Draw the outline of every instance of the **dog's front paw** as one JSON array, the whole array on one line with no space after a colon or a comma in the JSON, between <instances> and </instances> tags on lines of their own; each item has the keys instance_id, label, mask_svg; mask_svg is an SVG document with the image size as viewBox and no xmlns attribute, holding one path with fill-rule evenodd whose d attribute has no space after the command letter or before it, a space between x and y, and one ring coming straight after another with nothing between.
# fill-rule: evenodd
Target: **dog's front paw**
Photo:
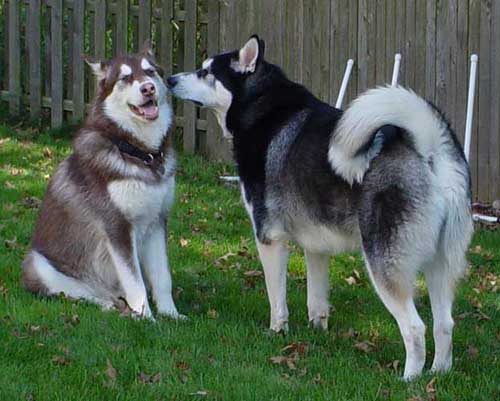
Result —
<instances>
[{"instance_id":1,"label":"dog's front paw","mask_svg":"<svg viewBox=\"0 0 500 401\"><path fill-rule=\"evenodd\" d=\"M171 319L183 321L188 320L188 316L179 313L175 307L174 308L170 308L158 309L158 313L163 316Z\"/></svg>"},{"instance_id":2,"label":"dog's front paw","mask_svg":"<svg viewBox=\"0 0 500 401\"><path fill-rule=\"evenodd\" d=\"M288 322L289 321L280 319L280 320L275 321L270 323L270 331L278 334L287 334L289 330Z\"/></svg>"},{"instance_id":3,"label":"dog's front paw","mask_svg":"<svg viewBox=\"0 0 500 401\"><path fill-rule=\"evenodd\" d=\"M328 316L318 316L314 318L309 320L309 326L313 328L318 330L327 331L328 329Z\"/></svg>"}]
</instances>

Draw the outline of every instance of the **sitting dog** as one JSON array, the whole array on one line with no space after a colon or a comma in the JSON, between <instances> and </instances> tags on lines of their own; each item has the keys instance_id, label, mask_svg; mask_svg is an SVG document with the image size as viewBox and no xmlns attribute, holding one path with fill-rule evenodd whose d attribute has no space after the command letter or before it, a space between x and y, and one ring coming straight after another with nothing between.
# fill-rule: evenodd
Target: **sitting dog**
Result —
<instances>
[{"instance_id":1,"label":"sitting dog","mask_svg":"<svg viewBox=\"0 0 500 401\"><path fill-rule=\"evenodd\" d=\"M135 315L153 319L148 299L148 288L160 314L176 318L180 316L174 304L166 244L166 218L174 199L175 173L175 156L171 143L173 113L166 97L166 88L162 80L162 70L155 64L150 50L146 49L135 55L118 57L108 61L88 62L98 80L97 95L86 121L74 139L72 154L59 165L49 183L34 232L32 246L23 263L23 283L27 289L37 294L52 295L63 293L70 298L87 300L107 308L126 306Z\"/></svg>"},{"instance_id":2,"label":"sitting dog","mask_svg":"<svg viewBox=\"0 0 500 401\"><path fill-rule=\"evenodd\" d=\"M233 136L234 154L241 182L242 197L254 229L259 254L263 265L271 312L270 327L276 331L286 331L288 327L288 309L286 299L287 240L293 240L304 248L307 268L307 302L310 320L314 326L327 329L329 316L328 281L329 255L361 247L370 278L384 304L397 321L406 347L405 379L420 375L425 361L425 327L417 311L413 298L413 285L418 271L423 271L427 281L434 320L435 355L432 370L447 371L452 366L452 307L455 284L466 268L465 254L473 231L469 169L458 140L441 113L434 106L402 87L373 89L360 96L344 112L319 101L304 87L287 79L281 68L264 60L264 42L254 35L241 49L216 55L204 61L201 70L173 75L166 81L175 96L189 100L213 110L225 136Z\"/></svg>"}]
</instances>

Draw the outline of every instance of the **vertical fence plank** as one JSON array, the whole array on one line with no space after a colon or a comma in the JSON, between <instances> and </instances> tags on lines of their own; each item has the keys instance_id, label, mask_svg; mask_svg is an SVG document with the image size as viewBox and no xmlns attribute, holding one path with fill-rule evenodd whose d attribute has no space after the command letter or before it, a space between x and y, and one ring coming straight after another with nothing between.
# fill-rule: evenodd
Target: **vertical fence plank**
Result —
<instances>
[{"instance_id":1,"label":"vertical fence plank","mask_svg":"<svg viewBox=\"0 0 500 401\"><path fill-rule=\"evenodd\" d=\"M161 16L160 31L161 43L159 51L159 61L165 72L165 79L173 73L172 67L173 61L172 55L173 47L172 20L174 15L173 0L161 0Z\"/></svg>"},{"instance_id":2,"label":"vertical fence plank","mask_svg":"<svg viewBox=\"0 0 500 401\"><path fill-rule=\"evenodd\" d=\"M102 60L106 59L106 36L106 0L95 0L94 25L94 54L97 59Z\"/></svg>"},{"instance_id":3,"label":"vertical fence plank","mask_svg":"<svg viewBox=\"0 0 500 401\"><path fill-rule=\"evenodd\" d=\"M416 34L415 39L415 54L416 58L415 69L415 80L414 89L419 95L425 97L425 88L426 76L425 71L426 49L426 3L422 1L416 0L416 21L415 30Z\"/></svg>"},{"instance_id":4,"label":"vertical fence plank","mask_svg":"<svg viewBox=\"0 0 500 401\"><path fill-rule=\"evenodd\" d=\"M311 87L313 93L323 101L328 101L329 91L329 82L330 78L329 69L329 50L330 46L329 39L329 19L330 15L329 2L325 2L320 0L315 0L312 4L312 15L316 16L314 25L311 27L312 33L312 46L311 61L312 83Z\"/></svg>"},{"instance_id":5,"label":"vertical fence plank","mask_svg":"<svg viewBox=\"0 0 500 401\"><path fill-rule=\"evenodd\" d=\"M51 123L52 127L60 127L63 122L63 69L62 24L63 4L63 0L53 0L51 10Z\"/></svg>"},{"instance_id":6,"label":"vertical fence plank","mask_svg":"<svg viewBox=\"0 0 500 401\"><path fill-rule=\"evenodd\" d=\"M447 71L449 55L449 49L446 44L447 32L448 9L446 3L450 0L437 0L436 29L436 104L444 111L446 115L449 115L447 87Z\"/></svg>"},{"instance_id":7,"label":"vertical fence plank","mask_svg":"<svg viewBox=\"0 0 500 401\"><path fill-rule=\"evenodd\" d=\"M358 84L358 90L363 91L375 84L375 53L376 49L375 45L376 25L375 13L376 9L376 3L368 0L360 0L359 3L358 26L358 65L359 69Z\"/></svg>"},{"instance_id":8,"label":"vertical fence plank","mask_svg":"<svg viewBox=\"0 0 500 401\"><path fill-rule=\"evenodd\" d=\"M139 50L146 42L146 41L150 39L151 31L151 14L152 8L151 0L139 0L139 35L138 42Z\"/></svg>"},{"instance_id":9,"label":"vertical fence plank","mask_svg":"<svg viewBox=\"0 0 500 401\"><path fill-rule=\"evenodd\" d=\"M489 200L493 201L500 198L500 77L498 71L492 74L491 91L491 122L489 134L490 138L490 144L489 148L490 152L490 187ZM494 68L500 67L500 1L492 2L491 18L492 22L491 31L491 63Z\"/></svg>"},{"instance_id":10,"label":"vertical fence plank","mask_svg":"<svg viewBox=\"0 0 500 401\"><path fill-rule=\"evenodd\" d=\"M80 121L84 115L84 64L82 56L84 52L84 1L75 1L73 4L73 55L72 59L73 81L72 83L73 87L72 95L73 105L73 112L72 116L73 122Z\"/></svg>"},{"instance_id":11,"label":"vertical fence plank","mask_svg":"<svg viewBox=\"0 0 500 401\"><path fill-rule=\"evenodd\" d=\"M415 88L415 64L416 66L415 37L416 33L415 28L416 23L415 18L416 9L415 4L415 0L406 0L406 10L405 37L404 58L405 72L406 70L405 79L405 85L411 88Z\"/></svg>"},{"instance_id":12,"label":"vertical fence plank","mask_svg":"<svg viewBox=\"0 0 500 401\"><path fill-rule=\"evenodd\" d=\"M347 60L348 30L348 18L340 14L340 10L345 10L345 0L332 0L330 6L330 79L330 96L329 103L333 105L336 103L337 98L343 76L344 67Z\"/></svg>"},{"instance_id":13,"label":"vertical fence plank","mask_svg":"<svg viewBox=\"0 0 500 401\"><path fill-rule=\"evenodd\" d=\"M16 115L20 113L21 100L20 53L20 6L18 1L11 0L8 4L8 27L9 31L8 40L8 46L9 66L8 70L9 80L9 113Z\"/></svg>"},{"instance_id":14,"label":"vertical fence plank","mask_svg":"<svg viewBox=\"0 0 500 401\"><path fill-rule=\"evenodd\" d=\"M128 0L116 0L116 32L115 55L121 55L126 54L128 50Z\"/></svg>"},{"instance_id":15,"label":"vertical fence plank","mask_svg":"<svg viewBox=\"0 0 500 401\"><path fill-rule=\"evenodd\" d=\"M468 52L468 2L462 1L458 1L458 6L457 23L456 27L457 31L457 49L456 72L456 96L455 121L454 127L458 137L463 144L464 137L468 89L468 59L469 61Z\"/></svg>"},{"instance_id":16,"label":"vertical fence plank","mask_svg":"<svg viewBox=\"0 0 500 401\"><path fill-rule=\"evenodd\" d=\"M375 79L375 83L379 85L385 83L386 71L386 50L385 46L386 44L385 39L387 23L386 18L386 12L387 0L376 0L376 37L374 42L376 45Z\"/></svg>"},{"instance_id":17,"label":"vertical fence plank","mask_svg":"<svg viewBox=\"0 0 500 401\"><path fill-rule=\"evenodd\" d=\"M455 116L457 104L457 81L456 83L457 75L457 71L456 67L457 59L457 17L458 7L457 2L462 0L448 0L447 9L447 25L446 29L447 35L446 39L448 50L449 48L448 59L446 65L447 69L446 74L446 81L448 100L447 98L448 111L447 115L450 121L452 128L456 129L456 120Z\"/></svg>"},{"instance_id":18,"label":"vertical fence plank","mask_svg":"<svg viewBox=\"0 0 500 401\"><path fill-rule=\"evenodd\" d=\"M478 151L478 176L477 180L478 188L478 195L481 200L488 199L489 193L489 136L494 134L489 129L489 125L491 113L491 72L492 74L490 53L491 45L491 2L481 1L480 32L480 59L478 67L479 75L479 112L477 117L479 122ZM497 131L494 135L499 135Z\"/></svg>"},{"instance_id":19,"label":"vertical fence plank","mask_svg":"<svg viewBox=\"0 0 500 401\"><path fill-rule=\"evenodd\" d=\"M196 35L197 13L197 0L185 0L185 4L186 20L184 24L184 69L188 71L194 70L196 66ZM183 139L184 150L189 153L194 153L196 148L196 110L194 105L189 102L184 102L184 116Z\"/></svg>"},{"instance_id":20,"label":"vertical fence plank","mask_svg":"<svg viewBox=\"0 0 500 401\"><path fill-rule=\"evenodd\" d=\"M41 64L40 60L41 54L40 42L41 32L40 26L41 10L41 4L40 0L31 0L29 4L28 13L27 39L28 43L29 76L29 88L30 116L33 120L39 117L41 108Z\"/></svg>"},{"instance_id":21,"label":"vertical fence plank","mask_svg":"<svg viewBox=\"0 0 500 401\"><path fill-rule=\"evenodd\" d=\"M474 115L472 137L469 162L471 173L474 197L477 199L478 189L478 150L479 134L481 134L478 129L479 123L478 124L479 117L478 113L479 109L479 82L477 82L474 105ZM482 56L480 53L480 38L481 10L481 0L470 0L469 5L469 23L470 29L468 33L469 39L468 37L469 54L479 54L479 67L483 61Z\"/></svg>"},{"instance_id":22,"label":"vertical fence plank","mask_svg":"<svg viewBox=\"0 0 500 401\"><path fill-rule=\"evenodd\" d=\"M348 53L347 58L350 58L354 59L355 63L352 73L352 77L349 84L344 104L348 104L349 101L354 99L358 92L359 65L358 44L358 1L354 1L348 0L346 5L349 11L348 40Z\"/></svg>"},{"instance_id":23,"label":"vertical fence plank","mask_svg":"<svg viewBox=\"0 0 500 401\"><path fill-rule=\"evenodd\" d=\"M428 0L426 10L426 40L425 44L426 48L425 53L425 95L428 100L435 102L436 74L436 0Z\"/></svg>"},{"instance_id":24,"label":"vertical fence plank","mask_svg":"<svg viewBox=\"0 0 500 401\"><path fill-rule=\"evenodd\" d=\"M386 55L385 57L387 66L384 83L391 83L393 68L394 56L397 52L396 37L396 27L395 23L396 7L396 0L386 0L386 39Z\"/></svg>"},{"instance_id":25,"label":"vertical fence plank","mask_svg":"<svg viewBox=\"0 0 500 401\"><path fill-rule=\"evenodd\" d=\"M406 84L405 78L408 60L407 61L405 52L406 22L406 11L405 2L401 1L396 1L396 14L395 18L396 32L396 53L402 53L402 59L398 79L398 83L402 85ZM392 60L394 62L394 56Z\"/></svg>"}]
</instances>

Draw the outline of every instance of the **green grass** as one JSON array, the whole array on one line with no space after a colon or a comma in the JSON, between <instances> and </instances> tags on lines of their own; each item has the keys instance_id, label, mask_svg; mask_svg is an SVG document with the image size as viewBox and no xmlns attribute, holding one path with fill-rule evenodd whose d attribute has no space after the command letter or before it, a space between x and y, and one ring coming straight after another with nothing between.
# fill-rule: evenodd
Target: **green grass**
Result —
<instances>
[{"instance_id":1,"label":"green grass","mask_svg":"<svg viewBox=\"0 0 500 401\"><path fill-rule=\"evenodd\" d=\"M376 296L367 279L359 254L346 254L333 257L330 276L332 313L329 333L320 333L308 328L303 257L298 249L293 252L289 274L290 333L286 336L271 336L267 330L269 309L262 276L244 275L248 271L261 271L252 237L251 228L240 201L237 188L225 186L218 181L219 174L233 171L228 165L210 163L199 157L180 156L176 202L169 223L170 253L177 307L191 319L183 323L162 319L155 323L125 318L114 312L102 312L96 306L60 299L39 299L20 288L20 264L28 246L37 211L36 206L57 163L69 153L69 143L62 135L39 134L1 126L0 131L0 361L0 400L213 400L489 400L500 399L500 300L496 278L500 273L500 232L481 231L476 234L469 257L472 268L469 276L460 286L454 312L456 317L454 369L450 374L437 376L433 385L425 387L434 377L428 373L408 385L400 380L404 356L402 341L396 324ZM292 343L302 343L298 357L290 366L273 364L269 358L292 352L281 349ZM430 308L423 282L419 281L418 307L425 322L430 326ZM429 329L427 335L427 369L432 361L433 343ZM353 346L364 341L374 343L366 354ZM355 274L354 269L361 275L354 286L344 280ZM434 386L436 393L426 391Z\"/></svg>"}]
</instances>

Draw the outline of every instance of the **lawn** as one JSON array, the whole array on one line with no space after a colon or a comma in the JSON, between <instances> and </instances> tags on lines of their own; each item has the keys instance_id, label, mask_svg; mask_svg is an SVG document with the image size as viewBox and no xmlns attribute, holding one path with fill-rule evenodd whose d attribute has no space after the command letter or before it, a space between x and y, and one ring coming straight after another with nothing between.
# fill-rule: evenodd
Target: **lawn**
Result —
<instances>
[{"instance_id":1,"label":"lawn","mask_svg":"<svg viewBox=\"0 0 500 401\"><path fill-rule=\"evenodd\" d=\"M359 254L344 254L332 258L330 275L332 313L329 332L323 333L308 328L307 320L304 264L301 250L294 248L289 273L290 332L287 336L270 335L267 329L269 311L261 267L257 258L249 221L242 206L237 188L219 182L218 175L234 172L230 165L210 163L200 157L179 155L177 198L169 223L169 246L177 307L190 318L182 323L161 318L155 323L121 316L116 312L103 312L96 306L61 299L40 299L24 291L20 285L20 264L28 246L37 210L49 177L58 162L69 153L69 142L64 136L0 126L0 367L0 400L68 401L73 400L363 400L500 400L500 231L477 231L469 253L470 273L460 286L455 306L454 367L450 374L433 376L429 372L409 384L400 380L404 350L397 326L371 288ZM427 326L427 369L432 361L433 347L429 301L422 280L418 284L418 307Z\"/></svg>"}]
</instances>

